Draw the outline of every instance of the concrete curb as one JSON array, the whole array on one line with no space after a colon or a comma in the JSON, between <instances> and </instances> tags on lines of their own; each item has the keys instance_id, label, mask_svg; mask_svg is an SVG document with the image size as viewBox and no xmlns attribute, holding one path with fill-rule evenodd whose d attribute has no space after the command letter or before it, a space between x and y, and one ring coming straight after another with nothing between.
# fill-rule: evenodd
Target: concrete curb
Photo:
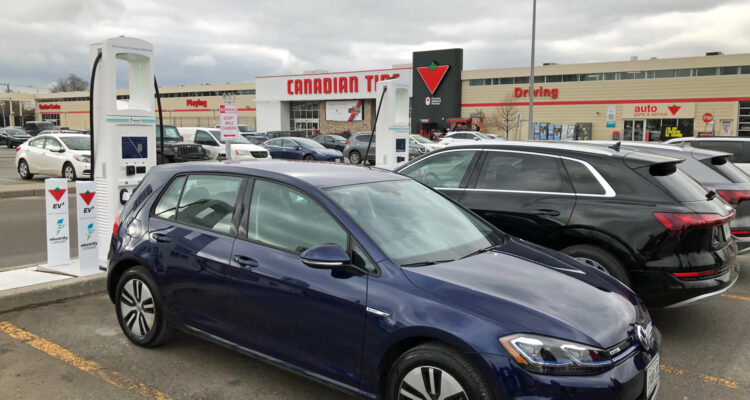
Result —
<instances>
[{"instance_id":1,"label":"concrete curb","mask_svg":"<svg viewBox=\"0 0 750 400\"><path fill-rule=\"evenodd\" d=\"M0 313L57 302L63 300L106 291L106 272L101 272L95 274L24 287L0 291Z\"/></svg>"},{"instance_id":2,"label":"concrete curb","mask_svg":"<svg viewBox=\"0 0 750 400\"><path fill-rule=\"evenodd\" d=\"M43 184L41 187L25 188L4 190L0 191L0 199L16 198L21 197L39 197L44 196L45 192ZM75 184L72 185L68 185L68 191L71 195L76 193Z\"/></svg>"}]
</instances>

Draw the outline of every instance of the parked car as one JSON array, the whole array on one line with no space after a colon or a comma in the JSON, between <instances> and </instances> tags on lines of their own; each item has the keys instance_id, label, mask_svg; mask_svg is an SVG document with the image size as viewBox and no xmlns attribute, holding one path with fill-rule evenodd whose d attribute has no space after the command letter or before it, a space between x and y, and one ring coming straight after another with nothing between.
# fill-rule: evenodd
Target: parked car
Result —
<instances>
[{"instance_id":1,"label":"parked car","mask_svg":"<svg viewBox=\"0 0 750 400\"><path fill-rule=\"evenodd\" d=\"M436 151L397 170L438 190L474 211L505 232L562 252L612 275L634 289L650 307L679 306L720 294L733 285L738 276L737 245L730 232L729 223L736 213L720 196L715 196L677 167L680 159L621 148L617 150L602 146L524 142L486 142L475 145L462 145Z\"/></svg>"},{"instance_id":2,"label":"parked car","mask_svg":"<svg viewBox=\"0 0 750 400\"><path fill-rule=\"evenodd\" d=\"M496 134L486 134L487 137L491 139L502 140L507 140L507 138L503 136Z\"/></svg>"},{"instance_id":3,"label":"parked car","mask_svg":"<svg viewBox=\"0 0 750 400\"><path fill-rule=\"evenodd\" d=\"M307 131L301 130L289 130L285 131L269 131L264 133L267 139L277 138L282 137L300 137L304 138L307 137Z\"/></svg>"},{"instance_id":4,"label":"parked car","mask_svg":"<svg viewBox=\"0 0 750 400\"><path fill-rule=\"evenodd\" d=\"M204 160L209 159L209 155L201 145L193 143L184 142L176 126L172 125L164 125L164 146L166 150L164 151L165 161L169 163L180 162ZM156 136L157 163L162 163L161 132L160 125L156 124L155 128Z\"/></svg>"},{"instance_id":5,"label":"parked car","mask_svg":"<svg viewBox=\"0 0 750 400\"><path fill-rule=\"evenodd\" d=\"M569 257L504 234L465 209L408 178L382 170L327 163L261 162L240 164L196 163L162 165L151 169L114 224L106 286L122 331L133 344L151 348L166 341L173 327L254 356L362 397L388 399L508 399L512 398L653 399L659 385L661 336L641 301L622 283Z\"/></svg>"},{"instance_id":6,"label":"parked car","mask_svg":"<svg viewBox=\"0 0 750 400\"><path fill-rule=\"evenodd\" d=\"M24 128L27 133L31 136L36 136L43 131L48 130L59 130L53 123L46 121L26 121L24 124Z\"/></svg>"},{"instance_id":7,"label":"parked car","mask_svg":"<svg viewBox=\"0 0 750 400\"><path fill-rule=\"evenodd\" d=\"M284 137L266 140L263 145L275 159L287 159L298 160L343 162L343 156L340 151L326 148L319 143L311 139L295 137Z\"/></svg>"},{"instance_id":8,"label":"parked car","mask_svg":"<svg viewBox=\"0 0 750 400\"><path fill-rule=\"evenodd\" d=\"M482 140L496 140L481 132L473 131L458 131L450 133L445 136L438 139L438 146L443 147L459 144L470 144Z\"/></svg>"},{"instance_id":9,"label":"parked car","mask_svg":"<svg viewBox=\"0 0 750 400\"><path fill-rule=\"evenodd\" d=\"M71 181L84 177L90 177L91 172L90 159L90 137L79 134L42 134L31 139L17 147L15 162L20 176L24 179L31 179L34 175L61 176Z\"/></svg>"},{"instance_id":10,"label":"parked car","mask_svg":"<svg viewBox=\"0 0 750 400\"><path fill-rule=\"evenodd\" d=\"M750 137L684 137L671 139L664 143L670 144L687 145L699 148L725 152L733 154L729 160L750 175Z\"/></svg>"},{"instance_id":11,"label":"parked car","mask_svg":"<svg viewBox=\"0 0 750 400\"><path fill-rule=\"evenodd\" d=\"M621 142L620 147L625 148L684 159L684 161L677 164L677 168L689 175L709 190L712 190L720 196L736 210L736 217L730 221L730 230L738 245L738 249L740 253L750 250L750 202L746 202L750 197L750 176L728 160L733 155L729 153L701 149L688 146L683 146L638 142ZM585 144L592 143L610 146L617 142L599 141L589 142Z\"/></svg>"},{"instance_id":12,"label":"parked car","mask_svg":"<svg viewBox=\"0 0 750 400\"><path fill-rule=\"evenodd\" d=\"M437 143L432 141L428 139L423 136L416 134L410 134L410 145L414 144L418 144L426 149L427 152L439 149L441 147L437 145Z\"/></svg>"},{"instance_id":13,"label":"parked car","mask_svg":"<svg viewBox=\"0 0 750 400\"><path fill-rule=\"evenodd\" d=\"M13 148L27 141L31 136L24 131L23 129L15 127L5 127L0 129L0 143L4 144L9 148Z\"/></svg>"},{"instance_id":14,"label":"parked car","mask_svg":"<svg viewBox=\"0 0 750 400\"><path fill-rule=\"evenodd\" d=\"M371 132L357 132L350 135L349 142L343 152L344 156L349 159L351 164L361 164L367 151L368 143L370 139ZM420 144L413 144L410 141L409 152L409 161L423 154L427 153L428 149ZM376 160L376 141L373 136L366 162L374 164Z\"/></svg>"},{"instance_id":15,"label":"parked car","mask_svg":"<svg viewBox=\"0 0 750 400\"><path fill-rule=\"evenodd\" d=\"M265 135L259 135L252 133L240 133L240 135L244 137L249 143L257 145L262 145L267 139Z\"/></svg>"},{"instance_id":16,"label":"parked car","mask_svg":"<svg viewBox=\"0 0 750 400\"><path fill-rule=\"evenodd\" d=\"M226 143L221 140L221 131L217 129L194 127L180 127L178 130L184 141L201 145L208 155L209 159L223 160L227 158L226 153ZM238 135L236 142L231 144L232 155L231 159L243 161L269 158L270 154L266 148L251 143L245 139L242 135Z\"/></svg>"},{"instance_id":17,"label":"parked car","mask_svg":"<svg viewBox=\"0 0 750 400\"><path fill-rule=\"evenodd\" d=\"M336 135L319 135L312 139L314 140L322 145L327 148L337 150L342 152L348 143L349 143L347 139L342 136Z\"/></svg>"}]
</instances>

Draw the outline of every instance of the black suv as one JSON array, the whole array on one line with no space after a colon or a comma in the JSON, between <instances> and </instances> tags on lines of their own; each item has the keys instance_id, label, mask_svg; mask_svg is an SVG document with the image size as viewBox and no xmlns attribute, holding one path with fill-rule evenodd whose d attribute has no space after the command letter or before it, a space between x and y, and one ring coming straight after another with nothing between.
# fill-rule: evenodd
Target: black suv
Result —
<instances>
[{"instance_id":1,"label":"black suv","mask_svg":"<svg viewBox=\"0 0 750 400\"><path fill-rule=\"evenodd\" d=\"M57 126L50 122L46 121L26 121L24 124L24 128L27 134L31 136L36 136L43 131L48 130L60 130Z\"/></svg>"},{"instance_id":2,"label":"black suv","mask_svg":"<svg viewBox=\"0 0 750 400\"><path fill-rule=\"evenodd\" d=\"M209 158L202 146L192 143L185 143L178 130L174 125L164 125L164 145L166 149L164 153L166 159L164 162L169 163L202 160L206 160ZM162 164L161 132L159 124L156 124L156 135L157 163Z\"/></svg>"},{"instance_id":3,"label":"black suv","mask_svg":"<svg viewBox=\"0 0 750 400\"><path fill-rule=\"evenodd\" d=\"M501 142L496 144L476 144L452 146L429 154L400 167L397 171L436 189L482 216L505 232L565 253L612 275L634 289L648 305L655 307L678 306L719 294L728 289L738 278L737 246L730 232L729 223L736 213L729 205L676 167L683 160L623 148L619 149L602 146L524 142Z\"/></svg>"}]
</instances>

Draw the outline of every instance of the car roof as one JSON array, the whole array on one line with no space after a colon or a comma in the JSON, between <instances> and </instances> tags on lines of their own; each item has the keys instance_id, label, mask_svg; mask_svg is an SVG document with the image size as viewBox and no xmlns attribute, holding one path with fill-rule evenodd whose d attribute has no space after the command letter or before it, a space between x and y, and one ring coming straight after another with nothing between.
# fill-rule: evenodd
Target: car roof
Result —
<instances>
[{"instance_id":1,"label":"car roof","mask_svg":"<svg viewBox=\"0 0 750 400\"><path fill-rule=\"evenodd\" d=\"M89 138L89 136L83 133L58 133L54 134L50 133L43 133L36 136L35 137L35 138L44 137L51 137L55 138L68 137L82 137Z\"/></svg>"},{"instance_id":2,"label":"car roof","mask_svg":"<svg viewBox=\"0 0 750 400\"><path fill-rule=\"evenodd\" d=\"M692 141L750 141L750 137L738 137L734 136L730 137L724 136L712 136L710 137L692 137L676 138L668 140L666 143L688 142Z\"/></svg>"},{"instance_id":3,"label":"car roof","mask_svg":"<svg viewBox=\"0 0 750 400\"><path fill-rule=\"evenodd\" d=\"M272 160L268 161L227 161L219 163L213 162L203 162L166 164L155 167L162 171L191 172L219 172L245 174L259 176L311 185L319 189L367 183L398 180L409 180L409 178L391 171L378 168L340 163L281 160Z\"/></svg>"},{"instance_id":4,"label":"car roof","mask_svg":"<svg viewBox=\"0 0 750 400\"><path fill-rule=\"evenodd\" d=\"M689 146L685 147L672 144L654 143L638 142L620 142L622 146L637 149L640 151L651 152L673 156L682 156L682 153L687 153L699 160L716 157L725 156L731 156L731 153L706 149L695 148ZM604 145L609 146L614 145L618 141L592 141L590 142L584 142L599 145Z\"/></svg>"}]
</instances>

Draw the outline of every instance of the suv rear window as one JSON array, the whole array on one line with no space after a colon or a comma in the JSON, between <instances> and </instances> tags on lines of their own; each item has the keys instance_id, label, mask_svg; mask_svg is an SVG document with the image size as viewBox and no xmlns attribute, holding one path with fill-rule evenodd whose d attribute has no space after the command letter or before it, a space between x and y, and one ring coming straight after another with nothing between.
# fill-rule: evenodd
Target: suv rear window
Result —
<instances>
[{"instance_id":1,"label":"suv rear window","mask_svg":"<svg viewBox=\"0 0 750 400\"><path fill-rule=\"evenodd\" d=\"M731 162L728 161L727 157L714 157L710 159L706 159L701 162L703 163L716 172L720 174L734 183L750 183L750 177L743 171Z\"/></svg>"},{"instance_id":2,"label":"suv rear window","mask_svg":"<svg viewBox=\"0 0 750 400\"><path fill-rule=\"evenodd\" d=\"M355 136L355 140L359 141L360 142L368 142L370 139L370 135L368 134L364 134L366 135L361 135Z\"/></svg>"},{"instance_id":3,"label":"suv rear window","mask_svg":"<svg viewBox=\"0 0 750 400\"><path fill-rule=\"evenodd\" d=\"M732 141L724 140L726 141L712 140L698 140L694 142L694 146L700 148L730 153L734 154L729 159L729 161L743 163L748 161L744 159L743 152L743 148L744 142L740 141Z\"/></svg>"},{"instance_id":4,"label":"suv rear window","mask_svg":"<svg viewBox=\"0 0 750 400\"><path fill-rule=\"evenodd\" d=\"M706 200L707 189L692 178L676 167L677 166L673 163L651 165L647 170L653 180L669 193L673 197L678 201L682 202L686 202Z\"/></svg>"}]
</instances>

